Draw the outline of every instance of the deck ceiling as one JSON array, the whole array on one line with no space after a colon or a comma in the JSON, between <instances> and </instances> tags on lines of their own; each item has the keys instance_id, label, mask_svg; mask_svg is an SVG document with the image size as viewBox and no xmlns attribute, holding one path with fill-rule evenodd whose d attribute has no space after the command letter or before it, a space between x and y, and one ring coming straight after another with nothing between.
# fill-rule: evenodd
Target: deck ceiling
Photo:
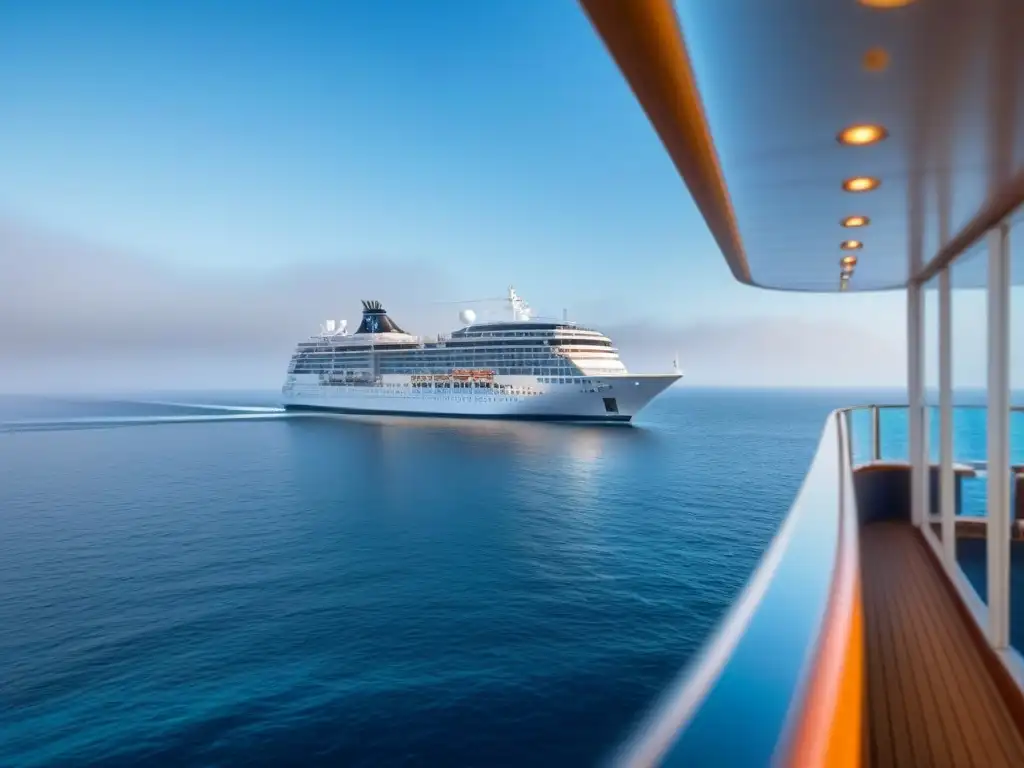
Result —
<instances>
[{"instance_id":1,"label":"deck ceiling","mask_svg":"<svg viewBox=\"0 0 1024 768\"><path fill-rule=\"evenodd\" d=\"M707 132L683 108L686 72L659 85L653 75L677 66L665 23L640 18L672 5L666 0L580 0L614 56L695 197L737 279L759 287L803 291L840 291L840 243L851 238L863 243L847 290L862 291L903 287L953 237L1000 196L1020 193L1024 176L1024 0L917 0L896 8L869 7L856 0L677 0L676 9L682 33L682 70L692 66L698 117L702 110ZM883 125L889 136L870 146L843 146L836 137L843 128L857 124ZM688 167L704 140L725 194L715 195L715 174ZM842 190L843 180L862 175L881 181L876 190L854 193ZM954 270L957 285L984 284L985 269ZM845 216L868 216L869 226L853 229L840 226ZM649 28L632 34L624 30L636 22ZM1014 269L1015 280L1024 283L1024 268ZM1013 251L1024 253L1023 241Z\"/></svg>"}]
</instances>

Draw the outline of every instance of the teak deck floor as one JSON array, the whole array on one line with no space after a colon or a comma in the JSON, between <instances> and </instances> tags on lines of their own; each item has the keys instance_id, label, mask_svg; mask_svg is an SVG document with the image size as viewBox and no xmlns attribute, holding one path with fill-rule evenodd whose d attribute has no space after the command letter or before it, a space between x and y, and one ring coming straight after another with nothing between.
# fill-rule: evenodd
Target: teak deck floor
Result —
<instances>
[{"instance_id":1,"label":"teak deck floor","mask_svg":"<svg viewBox=\"0 0 1024 768\"><path fill-rule=\"evenodd\" d=\"M860 531L866 644L867 686L865 764L879 768L890 766L1024 767L1024 742L985 664L982 653L964 620L920 534L910 524L882 522L868 525Z\"/></svg>"}]
</instances>

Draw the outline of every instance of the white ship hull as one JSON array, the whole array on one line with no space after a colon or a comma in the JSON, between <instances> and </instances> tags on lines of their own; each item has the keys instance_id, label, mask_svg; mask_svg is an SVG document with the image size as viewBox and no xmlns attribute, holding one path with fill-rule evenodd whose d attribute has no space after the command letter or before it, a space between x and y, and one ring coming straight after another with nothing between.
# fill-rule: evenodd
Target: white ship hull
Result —
<instances>
[{"instance_id":1,"label":"white ship hull","mask_svg":"<svg viewBox=\"0 0 1024 768\"><path fill-rule=\"evenodd\" d=\"M316 375L294 376L283 389L283 404L286 409L356 415L421 416L427 417L627 423L653 399L682 376L674 374L607 376L592 380L592 384L538 384L536 379L511 377L501 383L514 387L519 384L531 394L512 394L483 389L416 389L399 380L364 386L321 384Z\"/></svg>"}]
</instances>

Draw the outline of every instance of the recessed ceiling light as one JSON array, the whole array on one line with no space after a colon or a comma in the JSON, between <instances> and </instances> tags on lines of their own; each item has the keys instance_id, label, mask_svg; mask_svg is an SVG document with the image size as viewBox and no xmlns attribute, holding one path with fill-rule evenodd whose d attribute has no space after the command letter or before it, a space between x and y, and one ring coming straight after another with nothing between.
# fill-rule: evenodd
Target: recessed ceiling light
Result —
<instances>
[{"instance_id":1,"label":"recessed ceiling light","mask_svg":"<svg viewBox=\"0 0 1024 768\"><path fill-rule=\"evenodd\" d=\"M860 146L869 145L884 140L888 135L887 131L882 125L864 124L859 124L846 127L837 136L837 140L841 143L847 145Z\"/></svg>"},{"instance_id":2,"label":"recessed ceiling light","mask_svg":"<svg viewBox=\"0 0 1024 768\"><path fill-rule=\"evenodd\" d=\"M860 241L851 239L841 242L839 249L849 251L862 249L863 243Z\"/></svg>"},{"instance_id":3,"label":"recessed ceiling light","mask_svg":"<svg viewBox=\"0 0 1024 768\"><path fill-rule=\"evenodd\" d=\"M841 221L841 226L848 228L855 228L867 226L870 222L870 219L865 216L855 215L847 217Z\"/></svg>"},{"instance_id":4,"label":"recessed ceiling light","mask_svg":"<svg viewBox=\"0 0 1024 768\"><path fill-rule=\"evenodd\" d=\"M840 261L841 268L845 271L852 272L853 267L855 267L858 260L856 255L851 254L843 257Z\"/></svg>"},{"instance_id":5,"label":"recessed ceiling light","mask_svg":"<svg viewBox=\"0 0 1024 768\"><path fill-rule=\"evenodd\" d=\"M911 4L916 0L859 0L860 4L868 7L884 9L903 7Z\"/></svg>"},{"instance_id":6,"label":"recessed ceiling light","mask_svg":"<svg viewBox=\"0 0 1024 768\"><path fill-rule=\"evenodd\" d=\"M878 179L871 177L854 177L844 181L842 186L844 190L851 192L863 192L872 190L878 187L882 183Z\"/></svg>"}]
</instances>

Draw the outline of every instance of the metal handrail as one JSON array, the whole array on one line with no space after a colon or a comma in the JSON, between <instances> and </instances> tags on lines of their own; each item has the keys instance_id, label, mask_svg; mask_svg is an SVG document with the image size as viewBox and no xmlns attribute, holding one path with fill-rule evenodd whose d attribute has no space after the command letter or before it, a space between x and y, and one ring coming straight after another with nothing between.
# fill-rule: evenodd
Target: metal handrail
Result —
<instances>
[{"instance_id":1,"label":"metal handrail","mask_svg":"<svg viewBox=\"0 0 1024 768\"><path fill-rule=\"evenodd\" d=\"M883 403L885 404L866 404L846 407L840 410L849 415L857 412L870 411L870 452L868 460L873 462L882 460L882 433L881 412L889 410L908 410L910 406L906 404ZM966 403L953 405L953 411L987 411L987 405L979 403ZM984 469L987 465L987 461L983 459L957 459L958 463L969 465L976 469ZM926 412L933 413L937 412L940 407L936 404L926 403L925 408ZM1012 405L1009 409L1010 413L1024 413L1024 405Z\"/></svg>"}]
</instances>

